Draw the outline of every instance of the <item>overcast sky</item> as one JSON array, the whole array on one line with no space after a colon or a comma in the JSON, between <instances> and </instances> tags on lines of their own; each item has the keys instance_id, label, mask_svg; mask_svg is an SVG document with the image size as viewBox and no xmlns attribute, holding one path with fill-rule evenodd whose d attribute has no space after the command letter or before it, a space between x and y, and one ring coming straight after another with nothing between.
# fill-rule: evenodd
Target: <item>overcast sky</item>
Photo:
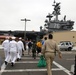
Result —
<instances>
[{"instance_id":1,"label":"overcast sky","mask_svg":"<svg viewBox=\"0 0 76 75\"><path fill-rule=\"evenodd\" d=\"M40 26L44 26L45 22L44 22L48 13L52 13L53 9L52 5L54 1L55 0L0 0L0 30L13 30L11 31L16 30L25 30L25 22L20 20L26 18L31 20L30 22L29 20L26 24L26 30L29 31L33 31L31 30L38 31L40 30ZM61 16L60 14L59 19L63 19L64 15L66 15L66 19L69 20L71 20L76 21L76 0L56 0L56 2L61 2L60 7L61 5ZM76 22L74 25L74 30L76 30Z\"/></svg>"}]
</instances>

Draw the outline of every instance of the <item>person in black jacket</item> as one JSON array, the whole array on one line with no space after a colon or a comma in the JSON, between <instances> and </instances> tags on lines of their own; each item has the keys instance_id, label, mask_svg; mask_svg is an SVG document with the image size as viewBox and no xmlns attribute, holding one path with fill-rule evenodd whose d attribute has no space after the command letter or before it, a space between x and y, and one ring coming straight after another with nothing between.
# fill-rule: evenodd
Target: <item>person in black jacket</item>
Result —
<instances>
[{"instance_id":1,"label":"person in black jacket","mask_svg":"<svg viewBox=\"0 0 76 75\"><path fill-rule=\"evenodd\" d=\"M28 55L31 51L32 45L32 41L30 40L28 43Z\"/></svg>"},{"instance_id":2,"label":"person in black jacket","mask_svg":"<svg viewBox=\"0 0 76 75\"><path fill-rule=\"evenodd\" d=\"M36 58L36 42L37 41L33 40L32 51L32 56L35 60Z\"/></svg>"}]
</instances>

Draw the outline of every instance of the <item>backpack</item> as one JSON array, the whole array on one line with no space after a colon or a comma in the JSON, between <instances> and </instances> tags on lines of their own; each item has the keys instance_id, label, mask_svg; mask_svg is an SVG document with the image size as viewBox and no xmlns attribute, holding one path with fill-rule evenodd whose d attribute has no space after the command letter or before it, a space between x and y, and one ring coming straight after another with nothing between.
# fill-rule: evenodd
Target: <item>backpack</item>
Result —
<instances>
[{"instance_id":1,"label":"backpack","mask_svg":"<svg viewBox=\"0 0 76 75\"><path fill-rule=\"evenodd\" d=\"M37 42L36 46L37 44L37 47L42 47L42 43L41 42Z\"/></svg>"}]
</instances>

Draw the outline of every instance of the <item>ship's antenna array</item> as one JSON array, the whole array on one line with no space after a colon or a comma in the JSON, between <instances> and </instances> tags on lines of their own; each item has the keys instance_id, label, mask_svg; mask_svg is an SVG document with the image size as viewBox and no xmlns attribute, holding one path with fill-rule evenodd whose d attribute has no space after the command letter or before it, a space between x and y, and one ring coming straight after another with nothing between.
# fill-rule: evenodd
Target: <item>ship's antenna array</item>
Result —
<instances>
[{"instance_id":1,"label":"ship's antenna array","mask_svg":"<svg viewBox=\"0 0 76 75\"><path fill-rule=\"evenodd\" d=\"M58 15L60 15L60 1L59 3L55 3L57 2L54 0L53 4L54 3L52 6L54 6L54 11L52 13L55 17L56 15L56 21L58 21Z\"/></svg>"},{"instance_id":2,"label":"ship's antenna array","mask_svg":"<svg viewBox=\"0 0 76 75\"><path fill-rule=\"evenodd\" d=\"M54 3L52 6L55 6L56 1L54 0L53 4Z\"/></svg>"}]
</instances>

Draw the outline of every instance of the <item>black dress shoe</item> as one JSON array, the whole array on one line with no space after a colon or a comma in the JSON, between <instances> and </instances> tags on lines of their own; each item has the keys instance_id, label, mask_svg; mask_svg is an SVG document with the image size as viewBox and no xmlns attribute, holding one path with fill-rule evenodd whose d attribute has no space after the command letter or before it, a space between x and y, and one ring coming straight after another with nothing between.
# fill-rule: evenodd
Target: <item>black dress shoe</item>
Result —
<instances>
[{"instance_id":1,"label":"black dress shoe","mask_svg":"<svg viewBox=\"0 0 76 75\"><path fill-rule=\"evenodd\" d=\"M12 68L14 65L13 61L11 64Z\"/></svg>"},{"instance_id":2,"label":"black dress shoe","mask_svg":"<svg viewBox=\"0 0 76 75\"><path fill-rule=\"evenodd\" d=\"M36 57L33 58L36 59Z\"/></svg>"},{"instance_id":3,"label":"black dress shoe","mask_svg":"<svg viewBox=\"0 0 76 75\"><path fill-rule=\"evenodd\" d=\"M7 65L7 61L5 61L5 65Z\"/></svg>"},{"instance_id":4,"label":"black dress shoe","mask_svg":"<svg viewBox=\"0 0 76 75\"><path fill-rule=\"evenodd\" d=\"M21 59L22 58L18 59L21 60Z\"/></svg>"},{"instance_id":5,"label":"black dress shoe","mask_svg":"<svg viewBox=\"0 0 76 75\"><path fill-rule=\"evenodd\" d=\"M21 55L24 56L24 54Z\"/></svg>"},{"instance_id":6,"label":"black dress shoe","mask_svg":"<svg viewBox=\"0 0 76 75\"><path fill-rule=\"evenodd\" d=\"M19 58L17 58L17 61L19 61Z\"/></svg>"}]
</instances>

